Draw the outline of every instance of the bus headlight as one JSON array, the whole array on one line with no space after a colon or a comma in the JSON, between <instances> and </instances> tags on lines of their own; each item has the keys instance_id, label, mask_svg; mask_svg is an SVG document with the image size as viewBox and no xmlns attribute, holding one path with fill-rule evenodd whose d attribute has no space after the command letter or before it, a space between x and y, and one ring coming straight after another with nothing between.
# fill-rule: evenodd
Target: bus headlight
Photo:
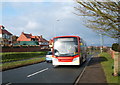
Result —
<instances>
[{"instance_id":1,"label":"bus headlight","mask_svg":"<svg viewBox=\"0 0 120 85\"><path fill-rule=\"evenodd\" d=\"M52 58L53 63L54 61L58 61L58 59L56 58Z\"/></svg>"},{"instance_id":2,"label":"bus headlight","mask_svg":"<svg viewBox=\"0 0 120 85\"><path fill-rule=\"evenodd\" d=\"M73 61L79 61L79 57L75 58L74 57Z\"/></svg>"}]
</instances>

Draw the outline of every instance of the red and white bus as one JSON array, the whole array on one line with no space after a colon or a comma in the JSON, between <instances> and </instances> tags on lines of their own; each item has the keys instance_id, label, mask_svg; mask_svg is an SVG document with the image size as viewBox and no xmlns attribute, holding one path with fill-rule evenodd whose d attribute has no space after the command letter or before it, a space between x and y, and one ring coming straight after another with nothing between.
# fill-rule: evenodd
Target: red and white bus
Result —
<instances>
[{"instance_id":1,"label":"red and white bus","mask_svg":"<svg viewBox=\"0 0 120 85\"><path fill-rule=\"evenodd\" d=\"M58 36L60 37L55 37L53 38L53 42L52 53L53 51L52 59L52 63L54 66L59 65L79 65L86 60L87 54L87 49L86 44L83 40L83 39L78 36Z\"/></svg>"}]
</instances>

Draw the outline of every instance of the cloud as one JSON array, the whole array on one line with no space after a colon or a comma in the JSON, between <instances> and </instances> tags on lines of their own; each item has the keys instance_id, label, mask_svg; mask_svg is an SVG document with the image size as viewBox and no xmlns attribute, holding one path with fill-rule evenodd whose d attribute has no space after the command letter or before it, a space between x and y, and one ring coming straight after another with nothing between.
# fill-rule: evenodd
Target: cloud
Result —
<instances>
[{"instance_id":1,"label":"cloud","mask_svg":"<svg viewBox=\"0 0 120 85\"><path fill-rule=\"evenodd\" d=\"M30 30L34 30L39 27L39 24L37 22L29 21L28 20L27 26L26 24L25 28Z\"/></svg>"},{"instance_id":2,"label":"cloud","mask_svg":"<svg viewBox=\"0 0 120 85\"><path fill-rule=\"evenodd\" d=\"M0 26L2 23L2 2L0 2Z\"/></svg>"},{"instance_id":3,"label":"cloud","mask_svg":"<svg viewBox=\"0 0 120 85\"><path fill-rule=\"evenodd\" d=\"M1 0L4 2L73 2L73 0Z\"/></svg>"},{"instance_id":4,"label":"cloud","mask_svg":"<svg viewBox=\"0 0 120 85\"><path fill-rule=\"evenodd\" d=\"M10 2L11 3L6 2L8 3L3 3L3 23L10 31L11 32L16 35L20 35L23 30L26 33L31 33L34 35L44 35L42 36L49 40L50 39L56 36L69 35L77 35L85 39L88 43L89 44L94 42L95 43L99 43L99 36L91 30L87 28L82 24L83 22L83 20L79 17L72 13L75 11L73 7L76 5L73 3L69 3L63 2L65 3L51 2L45 2L35 3L27 2L29 3L19 2L20 3L12 2L14 3ZM60 21L57 21L58 20Z\"/></svg>"},{"instance_id":5,"label":"cloud","mask_svg":"<svg viewBox=\"0 0 120 85\"><path fill-rule=\"evenodd\" d=\"M2 0L2 2L72 2L76 0L74 0ZM103 2L114 2L112 1L117 2L120 0L79 0L82 2L96 2L94 1Z\"/></svg>"}]
</instances>

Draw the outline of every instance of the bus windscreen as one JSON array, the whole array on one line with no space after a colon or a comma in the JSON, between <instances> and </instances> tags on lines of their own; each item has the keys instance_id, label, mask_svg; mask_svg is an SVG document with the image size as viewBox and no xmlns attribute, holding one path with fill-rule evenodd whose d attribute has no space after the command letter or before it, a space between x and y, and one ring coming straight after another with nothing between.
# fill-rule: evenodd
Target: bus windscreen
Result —
<instances>
[{"instance_id":1,"label":"bus windscreen","mask_svg":"<svg viewBox=\"0 0 120 85\"><path fill-rule=\"evenodd\" d=\"M59 38L55 38L54 41L54 48L55 56L73 56L77 55L78 51L78 42L76 37L63 37Z\"/></svg>"}]
</instances>

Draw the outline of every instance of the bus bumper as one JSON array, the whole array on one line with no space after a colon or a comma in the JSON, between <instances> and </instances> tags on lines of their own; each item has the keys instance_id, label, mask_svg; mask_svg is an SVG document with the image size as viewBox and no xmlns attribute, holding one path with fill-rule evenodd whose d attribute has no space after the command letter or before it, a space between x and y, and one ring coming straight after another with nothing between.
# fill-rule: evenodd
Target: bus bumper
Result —
<instances>
[{"instance_id":1,"label":"bus bumper","mask_svg":"<svg viewBox=\"0 0 120 85\"><path fill-rule=\"evenodd\" d=\"M79 57L75 58L74 58L72 62L58 62L60 61L56 58L52 58L52 64L55 65L80 65L80 61Z\"/></svg>"}]
</instances>

